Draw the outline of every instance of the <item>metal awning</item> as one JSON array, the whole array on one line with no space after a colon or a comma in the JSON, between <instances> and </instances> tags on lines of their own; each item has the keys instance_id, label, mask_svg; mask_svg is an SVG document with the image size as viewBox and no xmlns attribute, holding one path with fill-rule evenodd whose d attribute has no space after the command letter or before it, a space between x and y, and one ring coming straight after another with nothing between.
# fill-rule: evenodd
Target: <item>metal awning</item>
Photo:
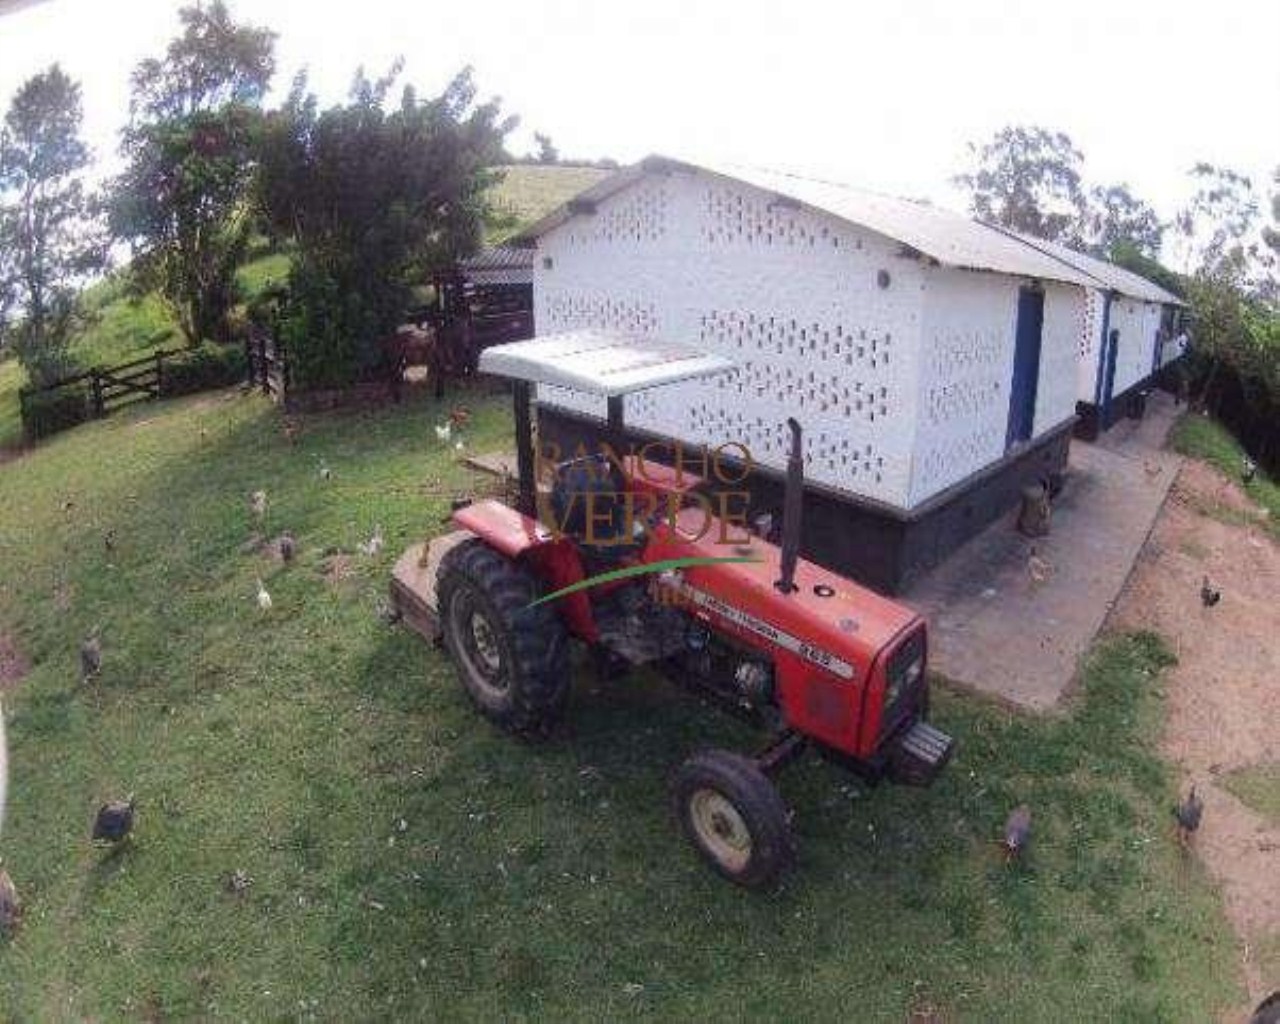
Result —
<instances>
[{"instance_id":1,"label":"metal awning","mask_svg":"<svg viewBox=\"0 0 1280 1024\"><path fill-rule=\"evenodd\" d=\"M735 367L729 359L685 344L600 329L584 329L537 337L533 339L489 347L480 352L479 371L528 382L553 385L611 398L684 380L722 373Z\"/></svg>"}]
</instances>

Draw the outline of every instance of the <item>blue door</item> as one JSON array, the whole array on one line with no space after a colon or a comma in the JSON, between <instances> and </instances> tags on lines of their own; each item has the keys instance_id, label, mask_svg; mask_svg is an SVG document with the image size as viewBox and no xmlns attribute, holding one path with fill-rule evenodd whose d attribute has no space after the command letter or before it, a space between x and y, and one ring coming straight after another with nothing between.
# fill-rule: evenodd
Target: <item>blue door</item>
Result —
<instances>
[{"instance_id":1,"label":"blue door","mask_svg":"<svg viewBox=\"0 0 1280 1024\"><path fill-rule=\"evenodd\" d=\"M1019 294L1015 339L1015 348L1007 431L1006 448L1031 439L1035 415L1044 309L1044 293L1038 289L1022 288Z\"/></svg>"},{"instance_id":2,"label":"blue door","mask_svg":"<svg viewBox=\"0 0 1280 1024\"><path fill-rule=\"evenodd\" d=\"M1104 376L1100 407L1100 415L1104 430L1110 424L1109 417L1110 407L1113 396L1120 333L1118 329L1112 328L1109 332L1105 352Z\"/></svg>"}]
</instances>

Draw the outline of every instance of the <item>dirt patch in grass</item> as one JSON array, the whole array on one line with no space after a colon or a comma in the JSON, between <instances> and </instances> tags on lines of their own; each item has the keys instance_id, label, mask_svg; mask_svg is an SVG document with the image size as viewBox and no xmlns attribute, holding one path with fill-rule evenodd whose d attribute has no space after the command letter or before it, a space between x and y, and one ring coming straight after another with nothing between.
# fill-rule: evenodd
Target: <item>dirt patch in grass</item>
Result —
<instances>
[{"instance_id":1,"label":"dirt patch in grass","mask_svg":"<svg viewBox=\"0 0 1280 1024\"><path fill-rule=\"evenodd\" d=\"M0 695L13 688L30 672L30 664L12 639L4 630L0 628Z\"/></svg>"},{"instance_id":2,"label":"dirt patch in grass","mask_svg":"<svg viewBox=\"0 0 1280 1024\"><path fill-rule=\"evenodd\" d=\"M1280 982L1270 966L1251 953L1280 935L1280 825L1240 800L1227 780L1236 773L1275 760L1275 723L1280 721L1280 667L1276 639L1280 634L1280 546L1255 518L1255 506L1234 482L1207 465L1189 460L1181 471L1150 540L1113 615L1113 625L1123 629L1148 628L1168 637L1180 662L1168 673L1168 718L1162 742L1163 751L1182 770L1184 789L1194 782L1205 803L1204 819L1192 846L1223 891L1227 914L1242 940L1246 979L1255 1001ZM1204 608L1199 591L1206 575L1223 596L1215 607ZM1240 520L1228 522L1213 509L1230 509Z\"/></svg>"}]
</instances>

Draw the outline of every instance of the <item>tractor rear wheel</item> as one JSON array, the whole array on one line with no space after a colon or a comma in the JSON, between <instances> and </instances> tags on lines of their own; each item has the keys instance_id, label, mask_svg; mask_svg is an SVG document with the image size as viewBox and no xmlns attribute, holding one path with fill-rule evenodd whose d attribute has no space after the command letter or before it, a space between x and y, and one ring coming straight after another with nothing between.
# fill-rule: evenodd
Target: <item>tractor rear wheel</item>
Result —
<instances>
[{"instance_id":1,"label":"tractor rear wheel","mask_svg":"<svg viewBox=\"0 0 1280 1024\"><path fill-rule=\"evenodd\" d=\"M437 598L445 644L454 660L460 682L477 708L494 723L512 732L543 731L562 716L569 690L569 647L567 631L556 612L547 605L529 606L542 594L538 579L529 570L505 557L477 538L460 543L443 557L438 573Z\"/></svg>"},{"instance_id":2,"label":"tractor rear wheel","mask_svg":"<svg viewBox=\"0 0 1280 1024\"><path fill-rule=\"evenodd\" d=\"M686 837L705 860L723 876L744 887L759 888L772 884L790 866L794 858L794 847L788 820L788 811L776 787L750 758L722 750L708 750L693 755L678 768L673 784L674 809Z\"/></svg>"}]
</instances>

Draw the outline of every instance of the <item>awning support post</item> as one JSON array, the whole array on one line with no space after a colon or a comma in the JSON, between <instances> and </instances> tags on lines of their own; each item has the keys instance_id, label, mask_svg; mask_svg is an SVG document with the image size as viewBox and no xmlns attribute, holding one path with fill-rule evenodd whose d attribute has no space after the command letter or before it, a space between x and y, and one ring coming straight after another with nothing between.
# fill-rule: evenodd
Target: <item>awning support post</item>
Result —
<instances>
[{"instance_id":1,"label":"awning support post","mask_svg":"<svg viewBox=\"0 0 1280 1024\"><path fill-rule=\"evenodd\" d=\"M536 484L532 397L529 381L513 380L513 415L515 430L518 484L517 509L524 515L536 517Z\"/></svg>"}]
</instances>

